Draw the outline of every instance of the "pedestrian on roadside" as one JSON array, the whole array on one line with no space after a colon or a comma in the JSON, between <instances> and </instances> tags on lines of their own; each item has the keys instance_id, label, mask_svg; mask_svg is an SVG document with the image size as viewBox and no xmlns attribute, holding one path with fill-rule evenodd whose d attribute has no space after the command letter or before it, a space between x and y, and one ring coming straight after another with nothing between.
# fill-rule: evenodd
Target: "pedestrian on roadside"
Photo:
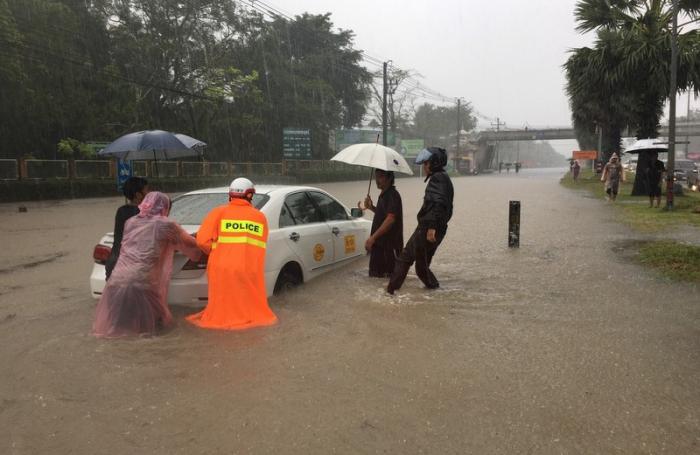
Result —
<instances>
[{"instance_id":1,"label":"pedestrian on roadside","mask_svg":"<svg viewBox=\"0 0 700 455\"><path fill-rule=\"evenodd\" d=\"M666 170L663 162L658 159L658 152L652 152L651 157L651 163L646 172L649 191L649 199L650 203L649 207L652 208L653 206L654 199L656 199L656 207L660 208L661 192L661 183L663 180Z\"/></svg>"},{"instance_id":2,"label":"pedestrian on roadside","mask_svg":"<svg viewBox=\"0 0 700 455\"><path fill-rule=\"evenodd\" d=\"M579 162L577 161L579 160L574 160L572 166L572 174L574 182L577 182L580 172L581 167Z\"/></svg>"},{"instance_id":3,"label":"pedestrian on roadside","mask_svg":"<svg viewBox=\"0 0 700 455\"><path fill-rule=\"evenodd\" d=\"M158 192L149 192L139 206L139 214L126 221L120 254L110 279L106 284L96 309L93 330L95 336L108 338L135 335L154 335L160 329L168 327L172 322L172 316L167 303L167 292L172 271L174 251L179 250L192 260L198 260L201 256L201 252L192 236L185 231L175 222L167 218L170 210L170 200L165 194Z\"/></svg>"},{"instance_id":4,"label":"pedestrian on roadside","mask_svg":"<svg viewBox=\"0 0 700 455\"><path fill-rule=\"evenodd\" d=\"M439 283L435 276L430 269L432 259L438 247L446 235L448 223L452 216L454 191L452 183L444 168L447 163L447 155L445 149L437 147L430 147L421 151L414 162L422 165L428 183L426 188L422 206L417 216L418 225L398 258L386 290L390 294L401 288L411 266L414 262L417 275L428 289L434 289L439 287Z\"/></svg>"},{"instance_id":5,"label":"pedestrian on roadside","mask_svg":"<svg viewBox=\"0 0 700 455\"><path fill-rule=\"evenodd\" d=\"M617 153L613 153L609 161L605 166L603 170L603 174L600 180L605 183L606 200L614 202L616 199L619 189L620 182L625 182L624 170L619 161L619 157Z\"/></svg>"},{"instance_id":6,"label":"pedestrian on roadside","mask_svg":"<svg viewBox=\"0 0 700 455\"><path fill-rule=\"evenodd\" d=\"M376 169L375 176L377 187L381 192L378 198L376 207L368 193L363 206L374 213L370 236L365 243L365 250L370 253L369 270L369 276L386 278L390 276L394 269L396 259L401 252L403 245L403 222L401 197L395 186L394 172Z\"/></svg>"},{"instance_id":7,"label":"pedestrian on roadside","mask_svg":"<svg viewBox=\"0 0 700 455\"><path fill-rule=\"evenodd\" d=\"M108 281L119 257L124 228L126 221L139 213L139 205L143 200L149 191L148 183L145 178L137 177L131 177L124 182L122 190L124 195L128 202L117 209L116 213L113 234L113 243L110 255L105 263L105 269L106 279Z\"/></svg>"},{"instance_id":8,"label":"pedestrian on roadside","mask_svg":"<svg viewBox=\"0 0 700 455\"><path fill-rule=\"evenodd\" d=\"M208 283L208 303L204 310L187 317L188 321L202 328L236 330L276 324L277 318L268 305L265 281L265 264L266 244L269 234L268 223L265 215L251 204L256 191L253 182L246 178L235 178L229 188L229 203L212 209L203 221L197 234L197 243L203 251L209 255L207 271Z\"/></svg>"}]
</instances>

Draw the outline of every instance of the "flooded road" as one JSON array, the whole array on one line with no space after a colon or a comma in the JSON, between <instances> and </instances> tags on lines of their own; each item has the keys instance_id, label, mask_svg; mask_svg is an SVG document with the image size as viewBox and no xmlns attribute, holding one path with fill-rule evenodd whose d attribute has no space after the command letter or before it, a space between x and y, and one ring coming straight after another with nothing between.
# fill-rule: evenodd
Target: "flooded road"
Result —
<instances>
[{"instance_id":1,"label":"flooded road","mask_svg":"<svg viewBox=\"0 0 700 455\"><path fill-rule=\"evenodd\" d=\"M173 308L178 324L165 335L150 339L103 341L89 336L96 301L90 298L88 282L93 244L110 228L120 198L28 203L28 213L17 213L17 204L0 205L0 238L3 253L0 282L0 454L84 453L97 454L136 453L168 454L297 453L700 453L700 309L697 286L668 282L630 261L633 234L616 222L612 207L559 186L560 171L533 171L455 179L455 211L447 235L434 260L434 270L442 288L426 292L413 272L394 298L384 294L385 280L368 279L366 258L322 277L270 302L281 323L273 327L233 333L205 331L183 323L191 308ZM404 202L406 237L412 232L425 185L418 178L396 180ZM508 200L522 201L521 249L507 249ZM362 198L366 183L338 183L321 185L349 205Z\"/></svg>"}]
</instances>

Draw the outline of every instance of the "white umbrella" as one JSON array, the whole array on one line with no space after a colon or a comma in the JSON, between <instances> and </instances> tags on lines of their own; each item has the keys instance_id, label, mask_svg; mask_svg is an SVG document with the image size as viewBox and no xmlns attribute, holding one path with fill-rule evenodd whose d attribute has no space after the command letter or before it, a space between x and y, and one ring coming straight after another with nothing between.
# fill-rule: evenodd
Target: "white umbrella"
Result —
<instances>
[{"instance_id":1,"label":"white umbrella","mask_svg":"<svg viewBox=\"0 0 700 455\"><path fill-rule=\"evenodd\" d=\"M331 158L332 161L337 161L349 164L356 165L389 171L398 172L413 175L413 171L402 156L394 150L388 147L375 143L360 143L351 145L341 151ZM368 196L371 188L372 177L370 174L370 180L368 190Z\"/></svg>"},{"instance_id":2,"label":"white umbrella","mask_svg":"<svg viewBox=\"0 0 700 455\"><path fill-rule=\"evenodd\" d=\"M638 153L641 151L652 150L659 152L668 152L668 147L667 142L662 138L657 138L653 139L642 139L638 140L625 150L624 152L633 154Z\"/></svg>"},{"instance_id":3,"label":"white umbrella","mask_svg":"<svg viewBox=\"0 0 700 455\"><path fill-rule=\"evenodd\" d=\"M400 154L391 148L378 144L372 143L362 143L349 146L341 151L331 158L331 160L343 162L348 164L357 165L388 171L398 172L413 175L413 172L411 168Z\"/></svg>"}]
</instances>

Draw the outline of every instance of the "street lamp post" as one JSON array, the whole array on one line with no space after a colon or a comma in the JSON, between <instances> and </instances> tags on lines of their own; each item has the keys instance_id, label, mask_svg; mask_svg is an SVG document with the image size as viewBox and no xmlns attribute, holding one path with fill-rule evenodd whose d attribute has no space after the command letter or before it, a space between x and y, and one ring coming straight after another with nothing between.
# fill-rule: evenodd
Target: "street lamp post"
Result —
<instances>
[{"instance_id":1,"label":"street lamp post","mask_svg":"<svg viewBox=\"0 0 700 455\"><path fill-rule=\"evenodd\" d=\"M671 55L671 70L669 95L670 99L669 110L669 128L667 170L667 199L666 210L673 210L674 171L675 157L676 131L676 103L677 81L678 49L678 0L672 0L672 18Z\"/></svg>"}]
</instances>

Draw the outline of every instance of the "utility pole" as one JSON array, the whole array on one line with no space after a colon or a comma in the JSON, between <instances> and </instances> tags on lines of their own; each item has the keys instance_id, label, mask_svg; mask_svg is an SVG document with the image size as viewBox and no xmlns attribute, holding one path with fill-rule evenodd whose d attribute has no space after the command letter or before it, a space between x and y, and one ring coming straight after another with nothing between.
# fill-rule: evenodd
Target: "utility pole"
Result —
<instances>
[{"instance_id":1,"label":"utility pole","mask_svg":"<svg viewBox=\"0 0 700 455\"><path fill-rule=\"evenodd\" d=\"M383 62L383 92L382 115L383 141L382 141L384 146L388 145L387 144L387 99L388 85L387 72L388 62Z\"/></svg>"},{"instance_id":2,"label":"utility pole","mask_svg":"<svg viewBox=\"0 0 700 455\"><path fill-rule=\"evenodd\" d=\"M691 92L692 91L688 90L687 99L686 125L685 151L685 155L684 158L688 158L689 147L690 141L689 142L690 134L690 100Z\"/></svg>"},{"instance_id":3,"label":"utility pole","mask_svg":"<svg viewBox=\"0 0 700 455\"><path fill-rule=\"evenodd\" d=\"M603 131L602 127L600 124L596 125L598 136L598 150L597 159L603 161L602 146L602 139ZM596 165L595 167L596 160L592 160L591 167L591 168L593 170L594 176L595 174Z\"/></svg>"},{"instance_id":4,"label":"utility pole","mask_svg":"<svg viewBox=\"0 0 700 455\"><path fill-rule=\"evenodd\" d=\"M457 97L457 133L456 140L455 155L455 159L460 159L459 155L461 142L461 99Z\"/></svg>"},{"instance_id":5,"label":"utility pole","mask_svg":"<svg viewBox=\"0 0 700 455\"><path fill-rule=\"evenodd\" d=\"M666 209L670 211L673 210L674 168L675 160L676 128L676 113L677 79L678 51L678 0L672 0L672 21L671 54L671 70L669 95L670 99L669 112L669 128L667 170L667 200Z\"/></svg>"},{"instance_id":6,"label":"utility pole","mask_svg":"<svg viewBox=\"0 0 700 455\"><path fill-rule=\"evenodd\" d=\"M500 126L505 126L505 122L500 122L500 118L498 116L496 120L496 123L491 123L492 127L495 126L497 134L498 133L500 132ZM499 167L500 166L499 153L499 142L500 141L496 140L496 146L495 144L496 149L495 153L496 157L496 163Z\"/></svg>"}]
</instances>

